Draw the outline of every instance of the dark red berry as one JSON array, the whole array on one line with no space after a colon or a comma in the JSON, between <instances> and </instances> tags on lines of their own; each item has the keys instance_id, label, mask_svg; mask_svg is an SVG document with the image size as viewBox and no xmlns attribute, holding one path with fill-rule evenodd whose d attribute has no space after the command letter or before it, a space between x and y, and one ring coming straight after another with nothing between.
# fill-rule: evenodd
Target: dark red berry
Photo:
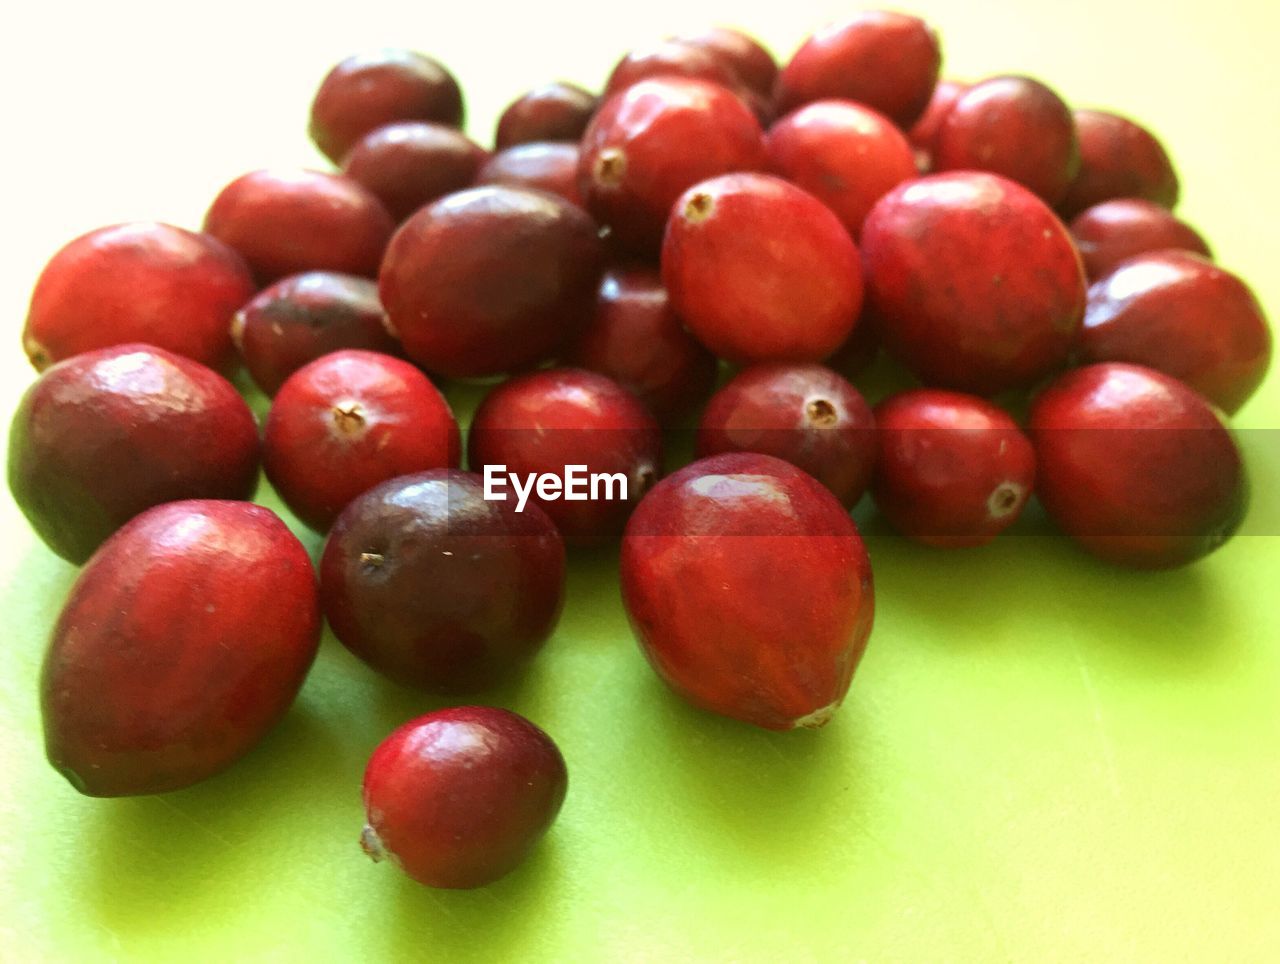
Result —
<instances>
[{"instance_id":1,"label":"dark red berry","mask_svg":"<svg viewBox=\"0 0 1280 964\"><path fill-rule=\"evenodd\" d=\"M597 96L576 85L562 82L554 82L532 89L518 98L506 108L499 119L495 136L495 148L499 150L530 142L578 142L598 105Z\"/></svg>"},{"instance_id":2,"label":"dark red berry","mask_svg":"<svg viewBox=\"0 0 1280 964\"><path fill-rule=\"evenodd\" d=\"M607 81L604 94L606 98L622 91L640 81L660 77L690 78L718 84L730 89L738 87L742 82L735 69L719 54L702 47L673 40L666 40L630 51L615 66Z\"/></svg>"},{"instance_id":3,"label":"dark red berry","mask_svg":"<svg viewBox=\"0 0 1280 964\"><path fill-rule=\"evenodd\" d=\"M1211 258L1210 249L1201 236L1190 226L1159 205L1145 200L1129 198L1103 202L1080 213L1069 225L1082 257L1089 279L1096 280L1109 273L1123 261L1136 255L1177 248Z\"/></svg>"},{"instance_id":4,"label":"dark red berry","mask_svg":"<svg viewBox=\"0 0 1280 964\"><path fill-rule=\"evenodd\" d=\"M497 152L482 165L475 178L476 184L497 184L538 189L557 194L579 206L583 203L578 187L578 174L580 150L576 143L532 142L516 145Z\"/></svg>"},{"instance_id":5,"label":"dark red berry","mask_svg":"<svg viewBox=\"0 0 1280 964\"><path fill-rule=\"evenodd\" d=\"M442 196L471 186L479 169L489 156L487 152L456 129L442 125L415 121L392 124L375 129L355 143L343 161L343 172L375 194L397 222L403 221L420 208Z\"/></svg>"},{"instance_id":6,"label":"dark red berry","mask_svg":"<svg viewBox=\"0 0 1280 964\"><path fill-rule=\"evenodd\" d=\"M1170 209L1175 206L1179 193L1179 183L1169 158L1160 142L1146 129L1128 118L1098 110L1076 110L1074 114L1081 155L1080 168L1058 208L1069 218L1101 202L1118 198L1135 198L1147 200Z\"/></svg>"},{"instance_id":7,"label":"dark red berry","mask_svg":"<svg viewBox=\"0 0 1280 964\"><path fill-rule=\"evenodd\" d=\"M824 364L845 378L851 381L869 368L879 355L881 343L873 308L868 302L864 301L862 312L852 332L843 345L825 360Z\"/></svg>"},{"instance_id":8,"label":"dark red berry","mask_svg":"<svg viewBox=\"0 0 1280 964\"><path fill-rule=\"evenodd\" d=\"M933 155L936 148L936 140L943 121L961 95L969 89L970 84L949 80L939 80L926 109L920 117L907 131L907 137L918 153L916 162L923 173L927 173L933 169Z\"/></svg>"},{"instance_id":9,"label":"dark red berry","mask_svg":"<svg viewBox=\"0 0 1280 964\"><path fill-rule=\"evenodd\" d=\"M701 31L679 35L672 38L675 42L705 50L717 57L734 72L739 81L763 97L771 98L778 71L777 64L772 54L756 39L741 31L725 27L712 27Z\"/></svg>"}]
</instances>

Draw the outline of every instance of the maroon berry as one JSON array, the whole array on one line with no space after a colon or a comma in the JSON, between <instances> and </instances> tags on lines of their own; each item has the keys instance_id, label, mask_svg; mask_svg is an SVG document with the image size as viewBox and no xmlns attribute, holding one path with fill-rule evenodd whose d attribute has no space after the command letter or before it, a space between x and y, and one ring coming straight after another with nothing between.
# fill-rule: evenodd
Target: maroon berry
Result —
<instances>
[{"instance_id":1,"label":"maroon berry","mask_svg":"<svg viewBox=\"0 0 1280 964\"><path fill-rule=\"evenodd\" d=\"M375 862L387 856L411 878L431 887L470 888L485 885L512 871L554 822L568 788L565 762L554 742L540 729L518 714L492 707L470 706L437 710L402 725L377 747L367 765L363 787L366 820L361 845Z\"/></svg>"},{"instance_id":2,"label":"maroon berry","mask_svg":"<svg viewBox=\"0 0 1280 964\"><path fill-rule=\"evenodd\" d=\"M920 117L907 131L908 140L920 154L916 159L921 170L926 173L932 169L937 137L943 122L953 106L963 93L969 89L969 84L948 80L940 80L937 84L926 109Z\"/></svg>"},{"instance_id":3,"label":"maroon berry","mask_svg":"<svg viewBox=\"0 0 1280 964\"><path fill-rule=\"evenodd\" d=\"M1081 254L1089 279L1096 280L1111 272L1123 261L1133 256L1169 249L1179 249L1210 257L1212 253L1205 241L1193 228L1153 202L1130 198L1107 201L1087 209L1076 217L1069 226Z\"/></svg>"},{"instance_id":4,"label":"maroon berry","mask_svg":"<svg viewBox=\"0 0 1280 964\"><path fill-rule=\"evenodd\" d=\"M191 498L247 499L252 495L258 478L259 446L256 421L247 405L224 378L191 360L148 345L131 344L81 354L49 368L23 395L10 430L8 477L14 499L38 535L54 552L73 563L83 563L108 536L145 509L162 503Z\"/></svg>"},{"instance_id":5,"label":"maroon berry","mask_svg":"<svg viewBox=\"0 0 1280 964\"><path fill-rule=\"evenodd\" d=\"M1261 384L1269 366L1272 344L1267 320L1249 287L1240 279L1197 254L1170 250L1139 255L1123 262L1091 287L1079 344L1081 358L1091 362L1119 361L1146 366L1181 380L1230 414L1240 408Z\"/></svg>"},{"instance_id":6,"label":"maroon berry","mask_svg":"<svg viewBox=\"0 0 1280 964\"><path fill-rule=\"evenodd\" d=\"M533 656L553 631L562 609L565 575L563 542L554 525L535 504L518 513L511 502L485 500L482 478L468 473L440 469L388 480L351 501L328 535L320 566L324 612L338 639L374 669L401 684L440 692L473 691L509 677Z\"/></svg>"},{"instance_id":7,"label":"maroon berry","mask_svg":"<svg viewBox=\"0 0 1280 964\"><path fill-rule=\"evenodd\" d=\"M1247 486L1239 448L1219 414L1200 396L1174 378L1140 366L1106 362L1065 373L1035 400L1028 420L1038 462L1037 494L1049 514L1061 529L1089 552L1112 563L1137 568L1167 568L1187 564L1215 550L1237 530L1248 504Z\"/></svg>"},{"instance_id":8,"label":"maroon berry","mask_svg":"<svg viewBox=\"0 0 1280 964\"><path fill-rule=\"evenodd\" d=\"M773 730L820 726L828 721L846 694L872 628L874 601L871 567L861 539L848 513L823 485L802 471L766 454L724 454L697 461L660 482L636 509L623 539L620 570L624 605L642 649L659 676L678 694L704 709Z\"/></svg>"},{"instance_id":9,"label":"maroon berry","mask_svg":"<svg viewBox=\"0 0 1280 964\"><path fill-rule=\"evenodd\" d=\"M814 196L778 178L757 174L730 174L694 185L675 202L662 250L662 274L673 305L693 334L714 353L733 362L784 361L819 361L836 350L848 337L857 319L863 295L857 248L839 219Z\"/></svg>"},{"instance_id":10,"label":"maroon berry","mask_svg":"<svg viewBox=\"0 0 1280 964\"><path fill-rule=\"evenodd\" d=\"M274 395L287 377L304 365L324 355L345 349L363 349L387 354L399 352L399 344L389 332L375 283L366 278L327 272L310 272L288 277L263 290L236 313L231 326L232 337L255 383L266 395Z\"/></svg>"},{"instance_id":11,"label":"maroon berry","mask_svg":"<svg viewBox=\"0 0 1280 964\"><path fill-rule=\"evenodd\" d=\"M981 172L951 172L904 183L880 200L867 218L862 235L862 251L869 295L885 346L925 383L985 395L1030 385L1063 364L1078 332L1085 302L1085 281L1079 257L1064 226L1037 196L1007 179Z\"/></svg>"},{"instance_id":12,"label":"maroon berry","mask_svg":"<svg viewBox=\"0 0 1280 964\"><path fill-rule=\"evenodd\" d=\"M1135 198L1147 200L1169 209L1175 206L1179 193L1178 179L1169 158L1160 142L1148 131L1134 121L1111 113L1093 110L1076 110L1074 114L1081 156L1080 168L1059 208L1066 217L1071 217L1101 202L1118 198Z\"/></svg>"},{"instance_id":13,"label":"maroon berry","mask_svg":"<svg viewBox=\"0 0 1280 964\"><path fill-rule=\"evenodd\" d=\"M347 350L326 355L299 369L287 379L273 401L265 426L263 460L267 476L285 503L304 522L317 531L326 531L351 499L390 478L431 469L457 467L460 457L460 431L446 401L425 375L405 361L372 352Z\"/></svg>"},{"instance_id":14,"label":"maroon berry","mask_svg":"<svg viewBox=\"0 0 1280 964\"><path fill-rule=\"evenodd\" d=\"M532 89L518 98L505 109L498 122L495 137L495 147L499 150L530 142L578 142L598 105L598 97L586 90L571 83L555 82Z\"/></svg>"},{"instance_id":15,"label":"maroon berry","mask_svg":"<svg viewBox=\"0 0 1280 964\"><path fill-rule=\"evenodd\" d=\"M73 240L57 252L42 271L33 292L23 335L23 348L37 371L80 353L132 342L146 342L220 370L233 357L227 324L235 310L254 294L254 282L241 256L216 238L160 223L137 222L98 229Z\"/></svg>"},{"instance_id":16,"label":"maroon berry","mask_svg":"<svg viewBox=\"0 0 1280 964\"><path fill-rule=\"evenodd\" d=\"M346 59L334 67L324 79L315 96L311 109L310 134L319 149L334 163L340 163L350 148L366 134L388 124L404 121L427 121L460 128L464 115L463 100L456 80L440 63L421 54L406 50L383 50Z\"/></svg>"},{"instance_id":17,"label":"maroon berry","mask_svg":"<svg viewBox=\"0 0 1280 964\"><path fill-rule=\"evenodd\" d=\"M1019 517L1031 493L1035 478L1035 454L1031 443L1008 414L980 398L937 389L917 389L890 396L874 409L879 443L872 493L879 511L899 533L927 545L945 548L976 546L987 544Z\"/></svg>"},{"instance_id":18,"label":"maroon berry","mask_svg":"<svg viewBox=\"0 0 1280 964\"><path fill-rule=\"evenodd\" d=\"M714 55L732 70L740 82L762 97L771 97L778 72L777 64L772 54L756 39L741 31L724 27L712 27L699 32L680 35L672 39L677 43L702 49Z\"/></svg>"},{"instance_id":19,"label":"maroon berry","mask_svg":"<svg viewBox=\"0 0 1280 964\"><path fill-rule=\"evenodd\" d=\"M475 178L476 184L497 184L538 189L556 194L579 206L583 203L578 187L578 173L580 150L577 144L552 142L546 143L531 142L516 145L497 152L482 165Z\"/></svg>"},{"instance_id":20,"label":"maroon berry","mask_svg":"<svg viewBox=\"0 0 1280 964\"><path fill-rule=\"evenodd\" d=\"M259 170L239 177L220 192L205 215L204 230L241 253L260 282L266 284L285 276L311 270L325 270L374 277L395 224L377 197L357 182L344 176L301 170Z\"/></svg>"},{"instance_id":21,"label":"maroon berry","mask_svg":"<svg viewBox=\"0 0 1280 964\"><path fill-rule=\"evenodd\" d=\"M608 79L604 93L606 98L622 91L640 81L659 77L696 79L736 89L742 82L735 70L722 56L703 47L672 40L666 40L630 51L615 66Z\"/></svg>"},{"instance_id":22,"label":"maroon berry","mask_svg":"<svg viewBox=\"0 0 1280 964\"><path fill-rule=\"evenodd\" d=\"M271 510L243 502L194 500L169 503L141 513L105 543L79 575L55 627L45 659L41 685L45 743L49 761L81 794L104 797L163 793L210 778L244 756L289 709L316 654L321 625L314 574L306 550Z\"/></svg>"},{"instance_id":23,"label":"maroon berry","mask_svg":"<svg viewBox=\"0 0 1280 964\"><path fill-rule=\"evenodd\" d=\"M471 186L480 167L488 157L488 152L455 129L443 125L420 122L402 122L377 128L356 142L343 161L343 173L375 194L397 222L404 220L420 208L442 196Z\"/></svg>"},{"instance_id":24,"label":"maroon berry","mask_svg":"<svg viewBox=\"0 0 1280 964\"><path fill-rule=\"evenodd\" d=\"M577 206L545 192L501 186L475 188L440 199L412 216L397 232L388 249L380 274L380 294L392 325L409 356L428 370L452 377L485 376L526 368L553 356L579 332L589 315L604 255L592 220Z\"/></svg>"}]
</instances>

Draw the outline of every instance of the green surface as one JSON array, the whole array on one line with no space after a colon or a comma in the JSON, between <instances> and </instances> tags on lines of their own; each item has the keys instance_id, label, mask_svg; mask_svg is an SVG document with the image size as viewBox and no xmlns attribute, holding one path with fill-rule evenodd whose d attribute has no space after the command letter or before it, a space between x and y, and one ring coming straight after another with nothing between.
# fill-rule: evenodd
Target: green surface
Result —
<instances>
[{"instance_id":1,"label":"green surface","mask_svg":"<svg viewBox=\"0 0 1280 964\"><path fill-rule=\"evenodd\" d=\"M1157 575L1106 569L1049 535L1034 516L1013 536L981 550L947 554L907 545L868 525L879 603L876 631L846 706L823 732L765 735L688 709L661 689L633 645L620 608L612 553L574 559L564 622L525 680L487 698L529 715L558 739L571 766L570 792L559 823L528 865L491 889L468 893L427 892L359 854L359 779L367 753L396 724L437 704L381 682L328 637L296 708L256 752L218 780L162 798L97 802L77 796L42 760L36 690L43 641L75 572L34 540L12 503L0 498L0 606L5 628L0 717L0 959L337 959L532 960L1267 959L1280 947L1280 765L1280 620L1275 607L1280 538L1241 536L1198 567ZM8 411L30 378L16 350L29 285L49 252L72 235L107 222L149 216L194 225L217 186L254 165L316 163L302 136L307 97L325 67L350 49L397 41L439 54L466 84L479 138L515 91L558 74L593 84L628 43L715 20L748 24L785 51L844 4L647 3L633 8L547 2L505 11L369 3L333 10L231 2L200 12L155 4L26 8L0 71L11 145L0 295L10 349L0 361L0 400ZM1222 262L1250 279L1273 316L1280 314L1274 243L1277 73L1272 45L1280 20L1269 4L1041 3L912 3L940 25L952 75L1034 71L1080 104L1120 106L1149 121L1176 154L1185 187L1182 212L1210 238ZM1256 493L1250 531L1277 533L1278 447L1269 431L1244 432ZM1274 376L1237 419L1248 430L1276 428L1280 386Z\"/></svg>"}]
</instances>

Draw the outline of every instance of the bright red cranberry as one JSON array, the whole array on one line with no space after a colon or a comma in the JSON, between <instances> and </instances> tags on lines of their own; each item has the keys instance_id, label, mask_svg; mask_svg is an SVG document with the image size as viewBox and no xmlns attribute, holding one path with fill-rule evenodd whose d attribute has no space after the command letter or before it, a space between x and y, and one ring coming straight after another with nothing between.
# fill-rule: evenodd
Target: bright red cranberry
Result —
<instances>
[{"instance_id":1,"label":"bright red cranberry","mask_svg":"<svg viewBox=\"0 0 1280 964\"><path fill-rule=\"evenodd\" d=\"M504 186L487 186L447 196L421 210L402 226L389 245L380 276L380 294L392 325L410 358L429 370L451 377L495 375L532 366L556 354L581 328L589 316L604 256L594 223L578 206L544 192Z\"/></svg>"},{"instance_id":2,"label":"bright red cranberry","mask_svg":"<svg viewBox=\"0 0 1280 964\"><path fill-rule=\"evenodd\" d=\"M431 469L457 467L460 457L459 428L446 401L425 375L405 361L373 352L348 350L325 355L291 374L274 398L265 426L263 460L267 476L285 503L302 521L317 531L327 531L340 512L357 496L387 479Z\"/></svg>"},{"instance_id":3,"label":"bright red cranberry","mask_svg":"<svg viewBox=\"0 0 1280 964\"><path fill-rule=\"evenodd\" d=\"M1028 76L1000 76L978 83L960 95L941 122L932 151L932 170L982 170L997 173L1026 187L1050 205L1058 204L1080 168L1080 153L1072 111L1052 89Z\"/></svg>"},{"instance_id":4,"label":"bright red cranberry","mask_svg":"<svg viewBox=\"0 0 1280 964\"><path fill-rule=\"evenodd\" d=\"M25 393L14 416L9 438L8 481L14 499L36 532L57 555L82 564L107 537L139 513L158 504L192 498L249 499L257 483L259 462L258 428L250 409L227 380L196 362L149 345L130 344L83 353L49 368Z\"/></svg>"},{"instance_id":5,"label":"bright red cranberry","mask_svg":"<svg viewBox=\"0 0 1280 964\"><path fill-rule=\"evenodd\" d=\"M56 624L44 664L41 688L46 751L50 762L82 794L103 797L163 793L210 778L244 756L289 709L316 654L321 625L315 578L306 549L271 510L244 502L194 500L168 503L140 514L105 543L80 574Z\"/></svg>"},{"instance_id":6,"label":"bright red cranberry","mask_svg":"<svg viewBox=\"0 0 1280 964\"><path fill-rule=\"evenodd\" d=\"M730 174L694 185L675 202L662 251L662 274L674 307L693 334L714 353L733 362L786 361L818 361L835 351L849 335L857 319L863 295L857 249L841 221L814 196L778 178L756 174Z\"/></svg>"},{"instance_id":7,"label":"bright red cranberry","mask_svg":"<svg viewBox=\"0 0 1280 964\"><path fill-rule=\"evenodd\" d=\"M1032 384L1064 363L1081 324L1085 299L1085 279L1079 257L1064 226L1038 197L1019 185L998 176L979 172L951 172L904 183L876 203L863 228L862 251L869 297L876 312L884 345L910 370L928 384L985 395Z\"/></svg>"},{"instance_id":8,"label":"bright red cranberry","mask_svg":"<svg viewBox=\"0 0 1280 964\"><path fill-rule=\"evenodd\" d=\"M642 649L659 676L679 695L707 710L773 730L820 726L828 721L845 696L872 627L874 604L871 566L859 534L847 511L821 483L788 463L766 455L742 453L704 458L671 475L651 491L633 515L623 539L620 570L624 604Z\"/></svg>"},{"instance_id":9,"label":"bright red cranberry","mask_svg":"<svg viewBox=\"0 0 1280 964\"><path fill-rule=\"evenodd\" d=\"M469 467L478 473L490 465L505 484L501 492L513 505L521 500L513 482L507 483L508 473L517 476L521 484L531 477L556 476L563 483L544 490L540 481L527 500L538 503L556 524L568 545L585 547L598 546L618 538L632 509L662 472L662 437L657 421L637 397L604 375L577 369L552 369L517 377L493 389L476 410L468 434ZM568 474L570 465L586 467L574 483ZM610 476L608 483L591 481L597 476Z\"/></svg>"},{"instance_id":10,"label":"bright red cranberry","mask_svg":"<svg viewBox=\"0 0 1280 964\"><path fill-rule=\"evenodd\" d=\"M1061 529L1092 554L1113 563L1136 568L1167 568L1187 564L1216 549L1236 531L1247 509L1247 485L1238 445L1218 413L1200 396L1176 379L1147 368L1119 363L1103 363L1065 373L1036 399L1029 414L1029 428L1038 461L1037 493L1047 512Z\"/></svg>"},{"instance_id":11,"label":"bright red cranberry","mask_svg":"<svg viewBox=\"0 0 1280 964\"><path fill-rule=\"evenodd\" d=\"M773 124L765 138L770 170L814 195L834 211L855 239L873 203L896 185L917 175L914 152L903 134L886 117L851 101L824 100L810 103Z\"/></svg>"},{"instance_id":12,"label":"bright red cranberry","mask_svg":"<svg viewBox=\"0 0 1280 964\"><path fill-rule=\"evenodd\" d=\"M1211 251L1202 237L1190 226L1173 215L1166 208L1149 201L1129 198L1107 201L1087 209L1072 220L1069 227L1076 241L1090 279L1096 280L1109 273L1123 261L1133 256L1169 249L1185 250L1211 258Z\"/></svg>"},{"instance_id":13,"label":"bright red cranberry","mask_svg":"<svg viewBox=\"0 0 1280 964\"><path fill-rule=\"evenodd\" d=\"M339 641L372 667L400 684L440 692L473 691L510 677L537 652L557 624L564 600L565 556L562 538L548 517L534 504L517 513L513 503L486 500L481 477L446 469L393 478L356 498L339 517L327 539L320 566L324 612Z\"/></svg>"},{"instance_id":14,"label":"bright red cranberry","mask_svg":"<svg viewBox=\"0 0 1280 964\"><path fill-rule=\"evenodd\" d=\"M319 149L335 163L341 163L348 150L367 133L388 124L404 121L427 121L460 128L464 115L462 95L455 79L440 63L419 53L406 50L383 50L346 59L334 67L324 79L315 96L311 109L310 134Z\"/></svg>"},{"instance_id":15,"label":"bright red cranberry","mask_svg":"<svg viewBox=\"0 0 1280 964\"><path fill-rule=\"evenodd\" d=\"M1107 112L1092 110L1076 110L1074 114L1081 155L1080 168L1059 208L1066 217L1071 217L1101 202L1118 198L1135 198L1147 200L1170 209L1175 206L1179 193L1179 183L1169 158L1160 142L1147 130L1132 120Z\"/></svg>"},{"instance_id":16,"label":"bright red cranberry","mask_svg":"<svg viewBox=\"0 0 1280 964\"><path fill-rule=\"evenodd\" d=\"M608 97L618 93L640 81L660 77L678 77L708 81L734 90L742 82L736 71L721 55L703 47L674 40L666 40L630 51L616 64L607 81L604 96Z\"/></svg>"},{"instance_id":17,"label":"bright red cranberry","mask_svg":"<svg viewBox=\"0 0 1280 964\"><path fill-rule=\"evenodd\" d=\"M327 272L308 272L281 280L253 297L232 319L232 337L253 380L266 395L274 395L290 374L319 357L345 349L360 349L394 355L400 346L389 332L375 283L366 278Z\"/></svg>"},{"instance_id":18,"label":"bright red cranberry","mask_svg":"<svg viewBox=\"0 0 1280 964\"><path fill-rule=\"evenodd\" d=\"M500 150L520 144L535 142L578 142L598 106L598 97L578 85L562 82L554 82L532 89L518 98L505 109L498 122L495 137L495 148Z\"/></svg>"},{"instance_id":19,"label":"bright red cranberry","mask_svg":"<svg viewBox=\"0 0 1280 964\"><path fill-rule=\"evenodd\" d=\"M646 267L635 266L611 269L602 277L593 318L565 357L569 364L605 375L632 391L664 425L688 413L709 395L717 377L717 359L689 334L672 307L657 272Z\"/></svg>"},{"instance_id":20,"label":"bright red cranberry","mask_svg":"<svg viewBox=\"0 0 1280 964\"><path fill-rule=\"evenodd\" d=\"M776 456L804 470L826 486L847 508L856 505L869 485L876 452L875 419L863 396L848 382L830 369L818 364L764 364L746 368L715 393L704 410L697 432L697 455L701 457L729 452L751 452Z\"/></svg>"},{"instance_id":21,"label":"bright red cranberry","mask_svg":"<svg viewBox=\"0 0 1280 964\"><path fill-rule=\"evenodd\" d=\"M934 90L928 105L923 114L907 131L908 140L919 153L917 160L919 168L926 173L933 169L933 154L936 148L936 140L943 121L955 103L963 93L969 89L969 84L948 80L939 80Z\"/></svg>"},{"instance_id":22,"label":"bright red cranberry","mask_svg":"<svg viewBox=\"0 0 1280 964\"><path fill-rule=\"evenodd\" d=\"M588 127L583 139L579 176L580 189L590 211L602 223L608 225L618 241L644 255L657 251L670 209L681 193L697 182L731 171L761 169L764 165L763 133L757 120L739 98L723 86L690 79L662 78L639 82L605 102Z\"/></svg>"},{"instance_id":23,"label":"bright red cranberry","mask_svg":"<svg viewBox=\"0 0 1280 964\"><path fill-rule=\"evenodd\" d=\"M79 353L131 342L145 342L221 370L233 357L227 323L236 309L254 294L254 282L241 256L216 238L160 223L137 222L98 229L73 240L57 252L42 271L33 292L23 335L23 350L38 371Z\"/></svg>"},{"instance_id":24,"label":"bright red cranberry","mask_svg":"<svg viewBox=\"0 0 1280 964\"><path fill-rule=\"evenodd\" d=\"M361 184L344 176L304 170L259 170L239 177L220 192L205 215L204 230L240 252L260 282L266 284L285 276L311 270L325 270L374 277L394 227L393 220L376 196Z\"/></svg>"},{"instance_id":25,"label":"bright red cranberry","mask_svg":"<svg viewBox=\"0 0 1280 964\"><path fill-rule=\"evenodd\" d=\"M578 187L578 174L580 150L577 144L552 142L530 142L516 145L497 152L482 165L476 176L476 184L501 184L538 189L554 193L579 206L583 203Z\"/></svg>"},{"instance_id":26,"label":"bright red cranberry","mask_svg":"<svg viewBox=\"0 0 1280 964\"><path fill-rule=\"evenodd\" d=\"M979 546L989 542L1018 518L1032 492L1035 476L1035 454L1030 441L1007 413L978 397L943 390L919 389L899 393L884 400L874 409L879 443L872 493L879 511L899 533L924 544L945 548Z\"/></svg>"},{"instance_id":27,"label":"bright red cranberry","mask_svg":"<svg viewBox=\"0 0 1280 964\"><path fill-rule=\"evenodd\" d=\"M387 210L398 222L406 219L420 208L442 196L471 186L480 167L488 158L488 152L455 129L444 125L421 122L403 122L377 128L355 143L343 161L343 172L377 196Z\"/></svg>"},{"instance_id":28,"label":"bright red cranberry","mask_svg":"<svg viewBox=\"0 0 1280 964\"><path fill-rule=\"evenodd\" d=\"M471 706L437 710L402 725L375 749L365 773L363 791L367 822L361 838L362 847L375 862L387 856L408 875L428 887L471 888L491 883L514 869L555 820L567 790L567 773L564 759L553 741L538 727L515 713L493 707Z\"/></svg>"},{"instance_id":29,"label":"bright red cranberry","mask_svg":"<svg viewBox=\"0 0 1280 964\"><path fill-rule=\"evenodd\" d=\"M822 29L807 39L779 74L777 91L780 108L786 112L811 101L834 98L856 101L889 117L905 129L918 119L928 104L936 83L941 60L937 35L931 27L916 17L890 12L868 11Z\"/></svg>"},{"instance_id":30,"label":"bright red cranberry","mask_svg":"<svg viewBox=\"0 0 1280 964\"><path fill-rule=\"evenodd\" d=\"M701 31L685 34L672 38L675 42L705 50L718 58L734 72L739 81L761 96L771 98L778 71L777 64L772 54L755 38L741 31L724 27L713 27Z\"/></svg>"},{"instance_id":31,"label":"bright red cranberry","mask_svg":"<svg viewBox=\"0 0 1280 964\"><path fill-rule=\"evenodd\" d=\"M1194 253L1172 250L1139 255L1124 262L1091 287L1078 349L1083 359L1092 362L1116 361L1142 365L1180 379L1230 414L1239 409L1262 383L1271 358L1271 334L1261 307L1248 286L1237 277Z\"/></svg>"}]
</instances>

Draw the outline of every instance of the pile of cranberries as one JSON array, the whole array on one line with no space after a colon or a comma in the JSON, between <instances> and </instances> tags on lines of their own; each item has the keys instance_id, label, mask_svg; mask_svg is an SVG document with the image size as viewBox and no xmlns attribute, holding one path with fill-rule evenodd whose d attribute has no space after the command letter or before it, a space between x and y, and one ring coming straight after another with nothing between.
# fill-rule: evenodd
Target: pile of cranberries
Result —
<instances>
[{"instance_id":1,"label":"pile of cranberries","mask_svg":"<svg viewBox=\"0 0 1280 964\"><path fill-rule=\"evenodd\" d=\"M245 754L289 708L315 656L323 622L367 666L400 684L458 700L518 674L554 631L563 605L567 547L620 545L622 599L645 657L673 690L704 709L774 730L823 725L839 707L869 639L874 605L871 561L849 511L867 494L896 531L929 547L978 547L1013 525L1034 493L1053 522L1088 552L1124 567L1186 565L1219 547L1239 526L1248 501L1240 451L1225 421L1262 382L1272 349L1267 323L1248 286L1212 261L1203 238L1172 214L1179 184L1162 144L1138 123L1108 112L1071 109L1052 88L1025 76L941 81L938 36L917 17L872 11L818 31L783 65L747 34L723 28L663 40L624 55L598 94L565 82L532 88L502 113L492 152L462 134L462 91L441 63L406 50L350 57L325 76L311 108L310 134L335 171L261 169L238 177L213 198L201 231L142 221L94 230L55 253L35 285L22 343L39 376L14 418L7 470L14 499L51 550L83 568L51 636L41 684L48 759L83 794L110 796L167 792L213 776ZM364 779L364 849L432 887L477 887L511 870L554 820L566 792L566 764L549 736L506 709L463 704L404 723L373 752ZM527 500L491 494L488 470L545 478L574 464L617 481L616 496L572 501L540 483ZM328 537L317 565L276 514L251 502L261 469L298 520ZM870 403L853 383L876 357L919 385ZM452 381L490 383L464 440L448 400ZM262 430L229 379L240 365L272 402ZM664 478L664 440L692 428L697 459Z\"/></svg>"}]
</instances>

